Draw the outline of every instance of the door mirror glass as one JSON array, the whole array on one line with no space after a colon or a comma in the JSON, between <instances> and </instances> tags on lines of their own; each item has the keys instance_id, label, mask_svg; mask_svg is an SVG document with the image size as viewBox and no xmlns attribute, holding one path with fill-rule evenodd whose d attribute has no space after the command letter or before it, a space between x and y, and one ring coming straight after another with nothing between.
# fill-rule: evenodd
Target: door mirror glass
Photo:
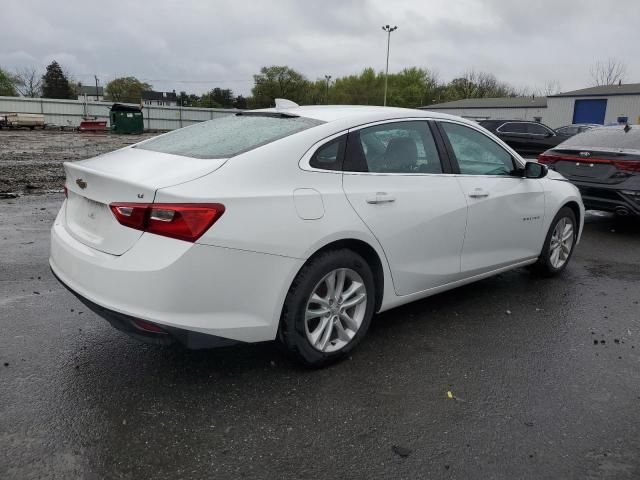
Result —
<instances>
[{"instance_id":1,"label":"door mirror glass","mask_svg":"<svg viewBox=\"0 0 640 480\"><path fill-rule=\"evenodd\" d=\"M525 178L530 178L537 179L542 178L546 176L548 172L548 168L544 165L540 164L536 162L526 162L525 167Z\"/></svg>"}]
</instances>

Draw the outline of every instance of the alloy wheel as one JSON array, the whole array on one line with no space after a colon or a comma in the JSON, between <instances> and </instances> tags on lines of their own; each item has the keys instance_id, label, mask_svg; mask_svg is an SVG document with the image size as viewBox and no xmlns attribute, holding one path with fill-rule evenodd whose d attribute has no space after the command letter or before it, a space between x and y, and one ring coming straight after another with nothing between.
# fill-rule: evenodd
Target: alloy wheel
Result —
<instances>
[{"instance_id":1,"label":"alloy wheel","mask_svg":"<svg viewBox=\"0 0 640 480\"><path fill-rule=\"evenodd\" d=\"M574 228L573 221L568 217L562 217L557 223L552 234L549 251L549 259L552 266L557 269L561 268L567 261L571 253L574 242Z\"/></svg>"},{"instance_id":2,"label":"alloy wheel","mask_svg":"<svg viewBox=\"0 0 640 480\"><path fill-rule=\"evenodd\" d=\"M363 280L359 274L353 270L346 268L340 268L332 271L323 277L313 290L308 300L305 312L305 331L308 341L315 349L325 353L338 351L348 344L356 335L365 316L367 305L367 291Z\"/></svg>"}]
</instances>

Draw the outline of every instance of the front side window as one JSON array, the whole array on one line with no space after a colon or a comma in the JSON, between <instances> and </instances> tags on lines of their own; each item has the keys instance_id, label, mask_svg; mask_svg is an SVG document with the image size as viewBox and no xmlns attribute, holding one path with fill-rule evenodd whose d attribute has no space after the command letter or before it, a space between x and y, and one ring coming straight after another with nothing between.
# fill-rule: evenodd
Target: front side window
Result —
<instances>
[{"instance_id":1,"label":"front side window","mask_svg":"<svg viewBox=\"0 0 640 480\"><path fill-rule=\"evenodd\" d=\"M498 131L501 133L527 133L527 125L523 123L517 122L509 122L511 123L506 123L500 127L499 127Z\"/></svg>"},{"instance_id":2,"label":"front side window","mask_svg":"<svg viewBox=\"0 0 640 480\"><path fill-rule=\"evenodd\" d=\"M478 131L462 125L445 122L441 124L455 155L461 174L476 175L510 175L514 169L514 163L510 154L487 136Z\"/></svg>"},{"instance_id":3,"label":"front side window","mask_svg":"<svg viewBox=\"0 0 640 480\"><path fill-rule=\"evenodd\" d=\"M348 137L344 170L349 171L379 173L443 173L436 145L427 123L423 121L408 121L387 123L366 128L350 133Z\"/></svg>"},{"instance_id":4,"label":"front side window","mask_svg":"<svg viewBox=\"0 0 640 480\"><path fill-rule=\"evenodd\" d=\"M527 124L527 129L528 133L538 135L546 135L550 133L548 129L541 125L533 123L529 123L531 124Z\"/></svg>"}]
</instances>

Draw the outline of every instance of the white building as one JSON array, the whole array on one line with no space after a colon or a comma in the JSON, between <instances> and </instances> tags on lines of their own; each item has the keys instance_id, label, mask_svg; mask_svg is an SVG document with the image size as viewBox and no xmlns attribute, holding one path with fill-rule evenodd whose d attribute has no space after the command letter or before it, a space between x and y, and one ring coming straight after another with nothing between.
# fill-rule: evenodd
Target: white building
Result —
<instances>
[{"instance_id":1,"label":"white building","mask_svg":"<svg viewBox=\"0 0 640 480\"><path fill-rule=\"evenodd\" d=\"M640 124L640 83L592 87L558 94L547 97L518 97L467 99L421 107L421 109L438 111L476 120L491 119L510 119L538 121L554 128L575 123L585 123L614 124L619 123Z\"/></svg>"},{"instance_id":2,"label":"white building","mask_svg":"<svg viewBox=\"0 0 640 480\"><path fill-rule=\"evenodd\" d=\"M143 105L164 106L177 106L177 96L175 90L172 92L168 92L146 91L141 92L141 100Z\"/></svg>"},{"instance_id":3,"label":"white building","mask_svg":"<svg viewBox=\"0 0 640 480\"><path fill-rule=\"evenodd\" d=\"M545 123L545 115L547 111L547 99L544 97L505 97L503 98L479 98L465 99L442 103L421 107L420 109L436 111L455 115L474 120L499 119L506 119L529 120Z\"/></svg>"},{"instance_id":4,"label":"white building","mask_svg":"<svg viewBox=\"0 0 640 480\"><path fill-rule=\"evenodd\" d=\"M85 96L87 101L104 101L104 94L103 87L97 86L99 87L93 86L88 85L86 86L80 86L78 90L78 100L85 101Z\"/></svg>"},{"instance_id":5,"label":"white building","mask_svg":"<svg viewBox=\"0 0 640 480\"><path fill-rule=\"evenodd\" d=\"M640 124L640 83L592 87L549 96L547 100L548 124L554 128L573 123L597 123L606 125L619 123Z\"/></svg>"}]
</instances>

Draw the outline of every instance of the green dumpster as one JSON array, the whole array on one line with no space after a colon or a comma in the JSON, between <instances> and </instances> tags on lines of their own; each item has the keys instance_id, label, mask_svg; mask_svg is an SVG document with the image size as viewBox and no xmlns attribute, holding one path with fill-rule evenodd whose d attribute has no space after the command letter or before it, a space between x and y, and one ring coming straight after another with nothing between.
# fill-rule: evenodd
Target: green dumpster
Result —
<instances>
[{"instance_id":1,"label":"green dumpster","mask_svg":"<svg viewBox=\"0 0 640 480\"><path fill-rule=\"evenodd\" d=\"M114 104L110 111L110 127L112 132L126 134L138 134L143 132L144 128L143 114L141 107L119 104Z\"/></svg>"}]
</instances>

